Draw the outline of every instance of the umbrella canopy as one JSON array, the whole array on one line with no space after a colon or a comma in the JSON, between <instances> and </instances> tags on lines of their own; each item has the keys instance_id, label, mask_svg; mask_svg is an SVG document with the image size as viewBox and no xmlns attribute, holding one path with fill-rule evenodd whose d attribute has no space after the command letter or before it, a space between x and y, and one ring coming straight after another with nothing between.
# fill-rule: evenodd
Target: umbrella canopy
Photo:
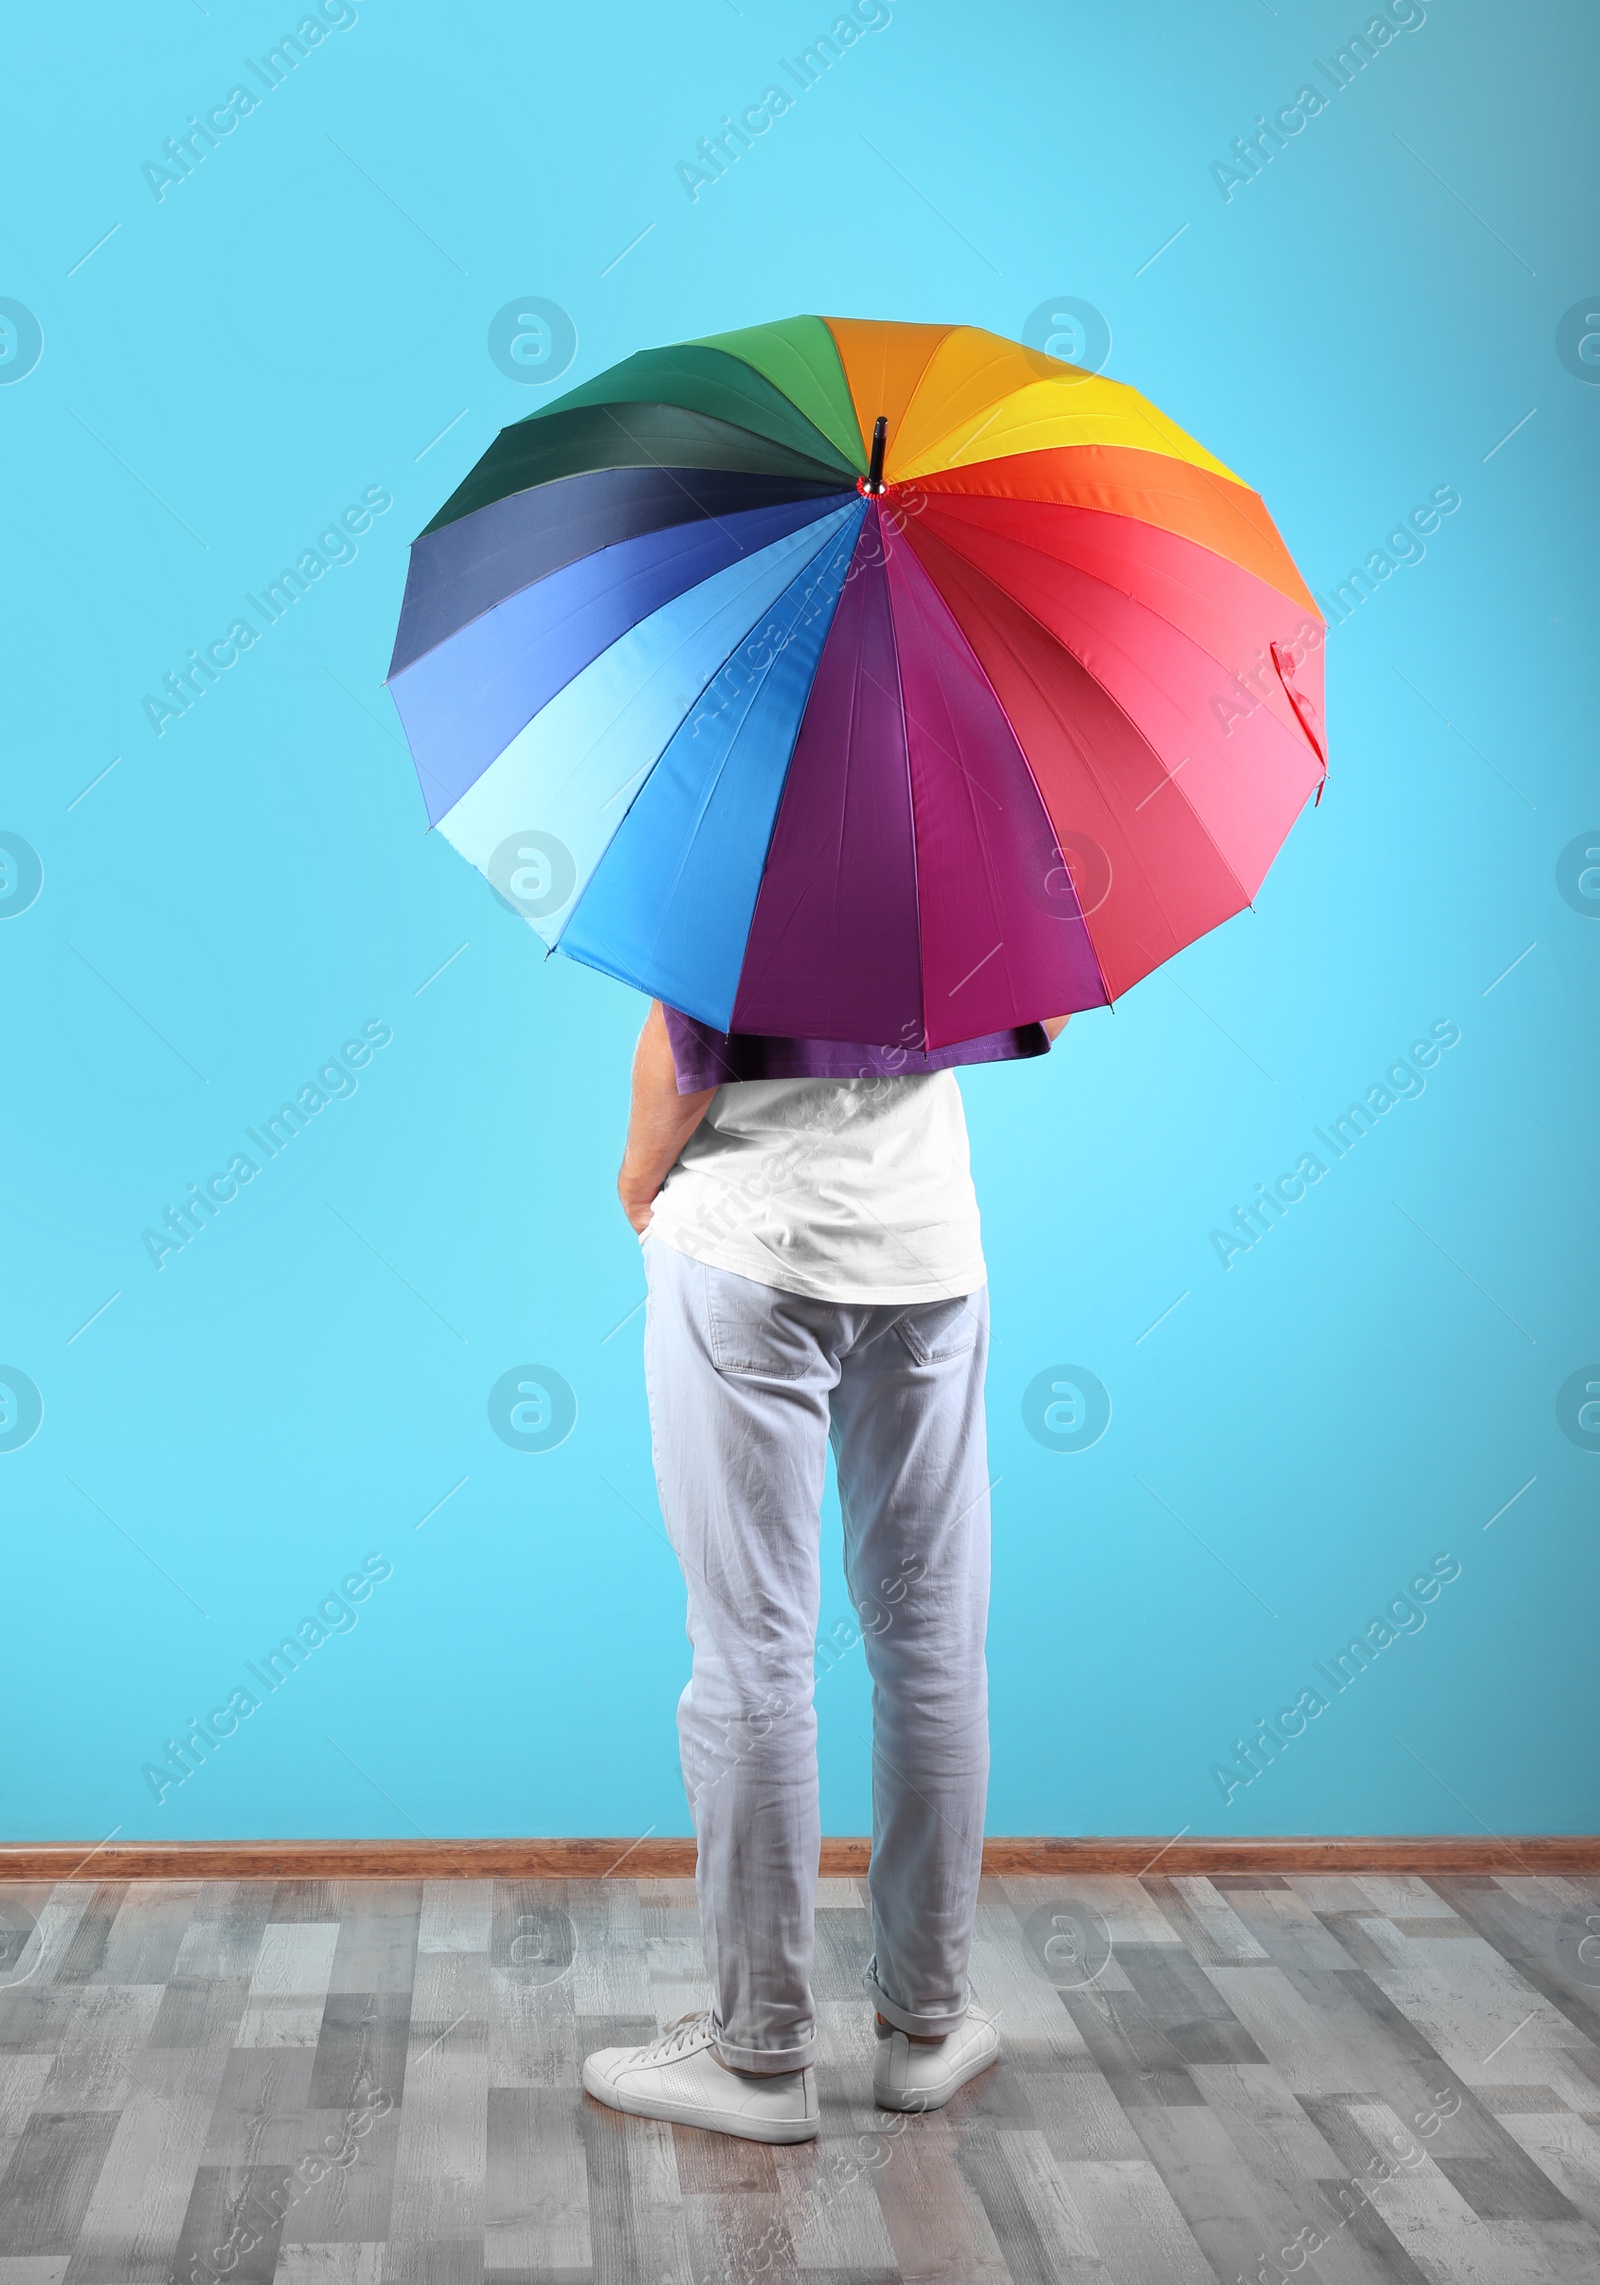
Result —
<instances>
[{"instance_id":1,"label":"umbrella canopy","mask_svg":"<svg viewBox=\"0 0 1600 2285\"><path fill-rule=\"evenodd\" d=\"M639 354L504 431L414 544L389 683L419 771L430 819L555 949L628 982L718 1030L933 1048L1102 1003L1250 902L1297 812L1322 779L1321 617L1257 494L1134 390L978 329L803 317Z\"/></svg>"}]
</instances>

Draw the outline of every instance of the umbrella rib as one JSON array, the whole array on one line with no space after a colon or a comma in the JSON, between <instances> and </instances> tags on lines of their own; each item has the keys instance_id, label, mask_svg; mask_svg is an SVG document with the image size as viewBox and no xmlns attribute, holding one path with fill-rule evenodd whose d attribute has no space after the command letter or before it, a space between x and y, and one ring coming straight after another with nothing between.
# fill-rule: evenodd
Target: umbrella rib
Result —
<instances>
[{"instance_id":1,"label":"umbrella rib","mask_svg":"<svg viewBox=\"0 0 1600 2285\"><path fill-rule=\"evenodd\" d=\"M658 923L649 948L652 958L659 944L662 929L666 926L666 918L671 899L676 893L688 862L690 852L693 847L716 792L732 761L735 749L744 726L748 721L758 696L779 656L793 638L792 623L787 638L779 644L766 668L761 670L750 692L739 725L731 732L727 746L709 781L702 789L698 797L692 823L692 829L683 843L669 894L663 897L660 910L662 916ZM802 563L795 576L783 593L787 594L811 573L816 572L816 567L826 559L831 562L838 552L838 545L842 532L842 524L840 530L826 540ZM764 612L759 614L746 630L739 643L724 662L723 667L718 670L719 674L726 671L728 665L750 641L753 634L763 623L773 618L783 598L781 594ZM824 574L819 572L806 592L799 598L795 608L797 612L802 609L816 593ZM567 923L562 932L564 936L582 900L581 896L575 902ZM588 892L599 872L598 864L585 887L584 895ZM705 687L709 690L715 682L717 677L713 676ZM833 609L837 609L838 595L833 598ZM774 805L773 819L775 824L778 804ZM663 749L663 757L657 757L659 762L664 756L667 749ZM793 748L791 743L790 758L792 759ZM779 799L780 804L782 790L780 786ZM623 829L619 823L618 833ZM745 941L748 943L748 930ZM668 740L669 748L672 741ZM638 790L642 792L642 785Z\"/></svg>"},{"instance_id":2,"label":"umbrella rib","mask_svg":"<svg viewBox=\"0 0 1600 2285\"><path fill-rule=\"evenodd\" d=\"M838 344L825 320L819 317L817 321L833 358L833 371L829 373L812 364L806 351L800 350L801 361L825 398L830 398L834 379L843 384L845 402L854 431L853 457L857 459L861 473L865 473L869 459L867 444L861 433L860 422Z\"/></svg>"},{"instance_id":3,"label":"umbrella rib","mask_svg":"<svg viewBox=\"0 0 1600 2285\"><path fill-rule=\"evenodd\" d=\"M534 575L473 611L470 616L423 646L399 668L391 667L383 686L393 685L468 630L482 625L493 613L527 595L531 589L576 568L613 549L632 545L639 540L658 538L667 531L689 532L697 521L712 524L732 538L722 520L708 512L703 516L624 531L619 535ZM729 510L732 515L760 514L778 507L816 506L819 520L836 511L838 505L851 497L850 487L841 479L836 490L797 495L791 500L769 500L748 509ZM620 470L592 469L546 480L541 484L525 488L523 493L505 496L520 499L535 491L551 490L560 485L583 482L594 476L625 472ZM648 464L671 479L674 485L694 504L698 496L681 481L674 467L653 461ZM462 524L505 504L503 499L486 503L460 520ZM730 472L707 468L704 474L725 474ZM813 479L776 479L774 480L811 483ZM413 558L420 540L410 545ZM407 593L411 583L411 573L408 569ZM750 552L741 546L740 555ZM573 605L574 613L584 606Z\"/></svg>"},{"instance_id":4,"label":"umbrella rib","mask_svg":"<svg viewBox=\"0 0 1600 2285\"><path fill-rule=\"evenodd\" d=\"M593 884L603 862L624 826L634 804L655 773L670 746L693 711L727 666L729 660L748 639L753 628L766 613L758 613L756 619L750 622L718 668L698 688L659 750L645 766L632 768L600 807L607 808L626 797L626 808L581 889L576 892L548 948L552 952L564 949L564 940ZM568 771L557 790L564 793L583 768L598 743L611 733L634 700L635 692L620 697L610 721ZM823 541L801 565L795 576L796 580L826 549L828 542ZM849 509L832 511L842 522ZM654 671L666 671L665 662ZM538 721L541 715L535 715L531 720ZM629 981L639 982L630 975Z\"/></svg>"},{"instance_id":5,"label":"umbrella rib","mask_svg":"<svg viewBox=\"0 0 1600 2285\"><path fill-rule=\"evenodd\" d=\"M1226 563L1244 577L1280 596L1283 591L1274 587L1258 573L1187 534L1149 523L1147 519L1115 510L1092 509L1080 501L1061 504L1082 514L1106 515L1114 519L1138 526L1142 530L1160 530L1186 548L1192 548L1218 561ZM1133 587L1121 580L1072 564L1071 568L1083 570L1084 575L1148 608L1145 598L1137 593ZM1210 601L1204 581L1176 571L1169 574L1172 584L1202 603ZM1008 533L1003 535L1011 545L1026 549L1048 563L1064 562L1068 559L1053 556L1029 539L1015 537ZM937 510L948 510L951 505L968 498L980 500L987 498L1003 499L1005 496L977 494L971 495L953 494L946 496L933 496L928 504ZM1051 504L1016 501L1015 505L1038 505ZM1209 656L1218 657L1205 644ZM1005 499L1004 504L1014 504Z\"/></svg>"},{"instance_id":6,"label":"umbrella rib","mask_svg":"<svg viewBox=\"0 0 1600 2285\"><path fill-rule=\"evenodd\" d=\"M938 341L931 346L902 404L898 420L898 428L903 430L908 422L914 401L923 384L934 361L952 336L963 328L951 326L944 329ZM880 395L886 398L889 394L886 373L880 377ZM841 348L840 355L841 366L845 369L847 382L850 378ZM854 405L854 389L852 385L851 394ZM886 410L887 406L880 406L878 410Z\"/></svg>"},{"instance_id":7,"label":"umbrella rib","mask_svg":"<svg viewBox=\"0 0 1600 2285\"><path fill-rule=\"evenodd\" d=\"M646 462L668 478L692 501L694 497L672 467L656 458L619 417L613 404L605 404L598 407L618 428L635 450L643 454ZM758 431L740 428L740 424L729 422L722 425L737 429L771 449L785 449L774 446L773 439L762 437ZM712 516L706 519L716 524L741 555L745 552L735 536L719 518Z\"/></svg>"},{"instance_id":8,"label":"umbrella rib","mask_svg":"<svg viewBox=\"0 0 1600 2285\"><path fill-rule=\"evenodd\" d=\"M998 876L987 838L980 829L970 792L967 797L974 836L982 853L984 874L991 905L1001 929L1000 938L958 982L947 991L947 999L953 999L995 956L1006 948L1004 915L1008 902L1003 881ZM1015 1005L1017 985L1009 954L1003 963ZM976 786L976 782L968 771L962 770L970 786Z\"/></svg>"},{"instance_id":9,"label":"umbrella rib","mask_svg":"<svg viewBox=\"0 0 1600 2285\"><path fill-rule=\"evenodd\" d=\"M1122 595L1139 609L1150 611L1165 625L1173 627L1225 673L1240 681L1246 679L1238 667L1230 664L1202 637L1180 626L1122 580L1110 578L1097 571L1052 555L1029 539L1017 537L1011 533L991 534L985 536L1002 538L1006 545L1026 552L1045 565L1063 565L1111 592ZM1173 574L1174 584L1203 604L1209 600L1203 585L1184 576ZM1269 708L1292 734L1305 735L1304 726L1290 703L1290 720L1285 722L1282 715L1268 698ZM1281 594L1281 590L1271 588L1271 584L1246 568L1233 563L1232 559L1219 556L1217 560L1228 562L1245 577L1252 579L1275 594ZM1202 543L1192 541L1184 534L1168 534L1185 545L1200 547ZM964 559L972 564L972 558L957 546L955 551L963 554ZM956 529L964 528L958 517ZM1204 549L1206 554L1216 554L1214 550ZM956 546L956 542L947 540L946 544ZM1086 513L1098 513L1103 511L1085 510ZM1276 687L1283 689L1280 678ZM1132 523L1141 519L1127 518ZM1287 703L1286 688L1283 693ZM980 568L973 564L975 571Z\"/></svg>"},{"instance_id":10,"label":"umbrella rib","mask_svg":"<svg viewBox=\"0 0 1600 2285\"><path fill-rule=\"evenodd\" d=\"M1029 780L1033 785L1046 824L1051 825L1050 813L1028 763L1025 751L999 697L948 604L938 590L937 585L912 549L911 558L932 591L935 599L944 612L951 631L971 662L973 668L989 691L1001 719L1005 724L1020 757ZM980 831L977 838L984 855L985 867L994 910L998 916L1003 916L1007 901L1002 892L1002 885L995 877L986 839ZM1110 995L1097 950L1088 927L1087 917L1079 909L1086 943L1087 942L1109 1004ZM1000 917L1001 940L946 996L951 999L1005 943L1004 920ZM894 624L893 583L890 581L891 623ZM977 782L962 766L962 775L968 779L969 784L976 786ZM903 712L907 720L913 719L902 698ZM897 667L898 663L898 628L896 624L895 632ZM913 790L912 815L915 829L916 810ZM949 753L942 740L934 739L942 751ZM909 770L910 750L908 737L907 752ZM920 910L919 906L919 958L920 954ZM1013 973L1007 960L1008 978ZM1016 985L1013 977L1013 993L1016 997ZM918 604L916 608L925 609L926 605ZM927 1034L925 1021L924 1030L925 1039Z\"/></svg>"},{"instance_id":11,"label":"umbrella rib","mask_svg":"<svg viewBox=\"0 0 1600 2285\"><path fill-rule=\"evenodd\" d=\"M923 954L923 921L914 772L912 767L910 728L912 718L906 702L893 582L889 579L887 551L883 551L880 575L882 579L902 733L907 811L910 828L912 876L912 902L915 919L914 939L917 964L917 1007L924 1050L928 1040L925 964ZM877 509L880 544L882 540L882 511Z\"/></svg>"},{"instance_id":12,"label":"umbrella rib","mask_svg":"<svg viewBox=\"0 0 1600 2285\"><path fill-rule=\"evenodd\" d=\"M1258 492L1241 482L1220 483L1210 472L1182 462L1224 508L1229 518L1257 543L1265 536L1242 510L1240 499L1252 499L1261 510L1284 563L1301 588L1299 595L1176 525L1157 522L1152 516L1121 509L1104 509L1089 501L1058 502L1051 495L1034 493L934 492L924 496L934 504L945 499L1000 497L1040 506L1071 505L1093 513L1126 514L1127 520L1167 532L1245 571L1306 611L1318 624L1326 624ZM1032 450L961 465L957 470L930 472L977 478L983 471L998 469L1006 461L1037 458ZM1143 447L1098 444L1045 447L1038 451L1146 451ZM1140 487L1142 497L1181 499L1181 494L1169 494L1151 482ZM1148 457L1171 462L1172 455L1151 452Z\"/></svg>"},{"instance_id":13,"label":"umbrella rib","mask_svg":"<svg viewBox=\"0 0 1600 2285\"><path fill-rule=\"evenodd\" d=\"M848 378L844 371L838 348L825 319L817 317L811 321L820 326L831 347L835 366L831 375L813 362L808 348L788 334L781 336L785 346L795 358L830 410L830 417L837 418L839 408L833 401L833 382L842 381L851 424L855 432L853 442L834 435L817 420L812 425L835 447L856 463L858 474L865 472L868 457L860 433L859 417L856 413ZM726 348L727 338L707 337L727 355L737 357L754 371L771 381L793 404L799 405L790 389L754 361L747 353Z\"/></svg>"},{"instance_id":14,"label":"umbrella rib","mask_svg":"<svg viewBox=\"0 0 1600 2285\"><path fill-rule=\"evenodd\" d=\"M974 786L978 790L998 808L1003 811L1004 804L967 771L958 754L954 753L928 724L925 717L916 714L906 706L906 719L915 723L917 727ZM861 672L863 678L890 697L896 695L863 668Z\"/></svg>"},{"instance_id":15,"label":"umbrella rib","mask_svg":"<svg viewBox=\"0 0 1600 2285\"><path fill-rule=\"evenodd\" d=\"M942 542L987 586L992 586L1066 654L1095 685L1155 761L1164 776L1175 784L1176 772L1168 771L1153 743L1118 698L1099 679L1071 645L1026 604L1004 590L950 542ZM1243 906L1252 905L1253 899L1185 792L1178 789L1191 817L1241 897ZM1107 800L1106 805L1116 815L1116 805ZM1094 774L1086 754L1085 765Z\"/></svg>"},{"instance_id":16,"label":"umbrella rib","mask_svg":"<svg viewBox=\"0 0 1600 2285\"><path fill-rule=\"evenodd\" d=\"M860 664L860 640L858 635L856 669L849 681L849 714L842 743L846 767L840 778L838 804L832 821L831 838L832 877L836 883L842 873L850 789L849 757L854 752L859 721L861 684L864 679L892 699L892 695ZM768 906L770 933L781 942L813 900L812 882L802 877L792 889L785 909L779 914L774 903ZM771 876L769 869L789 784L787 771L757 892L758 900L766 893ZM735 1009L741 994L751 938L755 932L754 913L735 992ZM804 726L806 711L803 707L790 760L791 772ZM864 516L852 549L852 559L859 548L865 525ZM831 627L822 647L824 652L833 632ZM819 650L818 671L824 654ZM837 902L833 908L837 925Z\"/></svg>"},{"instance_id":17,"label":"umbrella rib","mask_svg":"<svg viewBox=\"0 0 1600 2285\"><path fill-rule=\"evenodd\" d=\"M960 643L974 670L989 691L1001 719L1005 723L1039 803L1041 812L1052 832L1056 830L1051 810L1023 743L987 670L936 581L913 547L911 552L945 614L955 638ZM1104 1005L1111 1006L1114 1000L1089 920L1079 907L1084 938L1094 962L1104 995ZM1113 807L1102 791L1101 797L1108 809ZM1093 775L1092 765L1085 755L1085 765Z\"/></svg>"},{"instance_id":18,"label":"umbrella rib","mask_svg":"<svg viewBox=\"0 0 1600 2285\"><path fill-rule=\"evenodd\" d=\"M974 327L954 327L931 354L927 364L919 375L912 397L908 400L901 419L902 430L909 425L912 403L930 376L932 365L954 336L961 333L983 333L985 329ZM966 449L998 415L1008 396L1016 392L1003 390L991 401L987 412L974 436L967 439L962 449ZM914 456L921 461L935 453L946 438L956 433L963 423L959 420L930 439L925 447ZM989 370L1004 362L1002 351L990 353ZM969 384L977 376L969 376ZM968 414L964 418L969 419L974 415ZM991 336L999 342L1001 337ZM1036 385L1032 381L1024 386Z\"/></svg>"},{"instance_id":19,"label":"umbrella rib","mask_svg":"<svg viewBox=\"0 0 1600 2285\"><path fill-rule=\"evenodd\" d=\"M1090 444L1109 450L1140 451L1187 466L1213 483L1225 483L1240 493L1254 489L1222 464L1210 468L1174 448L1174 437L1201 452L1205 450L1172 423L1172 436L1164 436L1153 422L1137 418L1119 406L1117 410L1135 436L1145 436L1149 441L1133 442L1115 435L1017 445L1011 450L991 454L990 461L1019 457L1035 451L1081 449ZM936 464L918 469L906 482L954 470L964 473L989 463L959 459L995 415L993 411L968 438L962 435L967 422L957 422L916 458ZM1048 431L1050 424L1042 407L1038 417L1027 426ZM997 410L1025 391L1015 391L998 399ZM1028 389L1060 387L1058 382L1032 382ZM1092 375L1108 388L1122 389L1123 385Z\"/></svg>"},{"instance_id":20,"label":"umbrella rib","mask_svg":"<svg viewBox=\"0 0 1600 2285\"><path fill-rule=\"evenodd\" d=\"M959 335L980 329L953 325L930 350L902 407L898 428L903 433L912 426L913 409L919 396L932 377L933 367L946 349Z\"/></svg>"},{"instance_id":21,"label":"umbrella rib","mask_svg":"<svg viewBox=\"0 0 1600 2285\"><path fill-rule=\"evenodd\" d=\"M1173 939L1170 951L1162 955L1162 959L1173 957L1183 947L1177 940L1176 932L1167 918L1162 904L1150 875L1138 856L1136 846L1130 843L1130 853L1152 903L1153 908L1166 924ZM1079 741L1074 740L1075 750L1082 767L1090 779L1105 809L1112 815L1117 815L1117 806L1111 798L1103 782L1088 748ZM1013 734L1026 767L1037 791L1041 805L1047 819L1054 829L1054 819L1047 799L1029 760L1026 748L1013 728ZM1087 916L1085 916L1085 934L1106 994L1105 1005L1114 1005L1114 997L1100 957L1099 948L1095 942L1093 932L1088 926ZM994 626L991 620L991 627L996 637L1006 648L1020 674L1027 677L1029 671L1025 665L1016 655L1003 628ZM1006 712L1004 703L990 678L981 660L973 649L973 657L979 671L984 677L995 697L996 702L1009 724L1009 716ZM1159 764L1160 757L1154 754L1154 750L1136 725L1130 724L1135 736ZM1051 710L1063 732L1067 734L1067 725L1056 711L1052 703ZM1088 670L1082 667L1082 662L1074 660L1074 664L1087 675ZM957 623L958 631L966 641L965 631ZM1023 612L1023 616L1032 617L1019 605L1014 606ZM1115 706L1115 701L1106 693L1107 701ZM1230 878L1234 879L1230 868L1226 868ZM1141 944L1142 951L1148 949ZM1160 965L1159 960L1151 964ZM1235 887L1239 886L1235 878ZM930 582L933 576L929 573ZM972 648L969 642L968 649Z\"/></svg>"},{"instance_id":22,"label":"umbrella rib","mask_svg":"<svg viewBox=\"0 0 1600 2285\"><path fill-rule=\"evenodd\" d=\"M1303 596L1314 618L1325 627L1326 621L1310 592L1259 493L1252 487L1243 484L1242 480L1223 482L1210 470L1199 468L1198 473L1214 497L1224 508L1229 517L1252 529L1249 518L1243 514L1237 494L1243 493L1257 502L1272 532L1278 539L1288 566L1300 583Z\"/></svg>"}]
</instances>

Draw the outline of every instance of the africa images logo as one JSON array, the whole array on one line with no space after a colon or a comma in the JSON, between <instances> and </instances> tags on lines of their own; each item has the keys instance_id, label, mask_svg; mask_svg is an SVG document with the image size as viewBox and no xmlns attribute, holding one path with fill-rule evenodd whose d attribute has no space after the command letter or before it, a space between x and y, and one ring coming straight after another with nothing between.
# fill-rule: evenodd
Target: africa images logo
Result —
<instances>
[{"instance_id":1,"label":"africa images logo","mask_svg":"<svg viewBox=\"0 0 1600 2285\"><path fill-rule=\"evenodd\" d=\"M18 1366L0 1363L0 1453L9 1453L21 1449L37 1432L43 1418L43 1400L37 1383Z\"/></svg>"},{"instance_id":2,"label":"africa images logo","mask_svg":"<svg viewBox=\"0 0 1600 2285\"><path fill-rule=\"evenodd\" d=\"M496 1435L514 1451L532 1454L552 1450L570 1435L577 1419L577 1397L568 1380L551 1368L541 1364L525 1364L503 1374L490 1391L487 1407L489 1422Z\"/></svg>"},{"instance_id":3,"label":"africa images logo","mask_svg":"<svg viewBox=\"0 0 1600 2285\"><path fill-rule=\"evenodd\" d=\"M1105 1384L1084 1366L1060 1363L1036 1375L1024 1391L1021 1408L1024 1424L1035 1441L1047 1450L1060 1453L1082 1452L1098 1442L1110 1424L1112 1401Z\"/></svg>"}]
</instances>

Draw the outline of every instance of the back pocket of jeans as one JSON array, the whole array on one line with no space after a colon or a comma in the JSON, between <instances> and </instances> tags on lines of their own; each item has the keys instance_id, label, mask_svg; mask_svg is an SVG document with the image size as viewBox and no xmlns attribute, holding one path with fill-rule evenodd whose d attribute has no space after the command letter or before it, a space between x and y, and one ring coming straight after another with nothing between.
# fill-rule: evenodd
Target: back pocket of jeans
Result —
<instances>
[{"instance_id":1,"label":"back pocket of jeans","mask_svg":"<svg viewBox=\"0 0 1600 2285\"><path fill-rule=\"evenodd\" d=\"M816 1357L816 1342L804 1320L802 1298L704 1264L708 1337L712 1359L719 1372L736 1377L789 1380L802 1378Z\"/></svg>"},{"instance_id":2,"label":"back pocket of jeans","mask_svg":"<svg viewBox=\"0 0 1600 2285\"><path fill-rule=\"evenodd\" d=\"M907 1312L898 1321L896 1330L915 1363L920 1365L946 1361L971 1352L977 1338L978 1318L969 1295L923 1305Z\"/></svg>"}]
</instances>

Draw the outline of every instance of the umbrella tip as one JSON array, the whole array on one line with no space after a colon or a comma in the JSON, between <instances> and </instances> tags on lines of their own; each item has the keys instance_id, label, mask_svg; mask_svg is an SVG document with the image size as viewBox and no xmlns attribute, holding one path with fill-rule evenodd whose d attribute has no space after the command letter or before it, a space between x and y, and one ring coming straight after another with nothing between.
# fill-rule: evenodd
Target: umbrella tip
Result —
<instances>
[{"instance_id":1,"label":"umbrella tip","mask_svg":"<svg viewBox=\"0 0 1600 2285\"><path fill-rule=\"evenodd\" d=\"M880 495L884 489L883 472L887 431L887 417L880 414L876 419L874 427L867 489L871 495Z\"/></svg>"}]
</instances>

